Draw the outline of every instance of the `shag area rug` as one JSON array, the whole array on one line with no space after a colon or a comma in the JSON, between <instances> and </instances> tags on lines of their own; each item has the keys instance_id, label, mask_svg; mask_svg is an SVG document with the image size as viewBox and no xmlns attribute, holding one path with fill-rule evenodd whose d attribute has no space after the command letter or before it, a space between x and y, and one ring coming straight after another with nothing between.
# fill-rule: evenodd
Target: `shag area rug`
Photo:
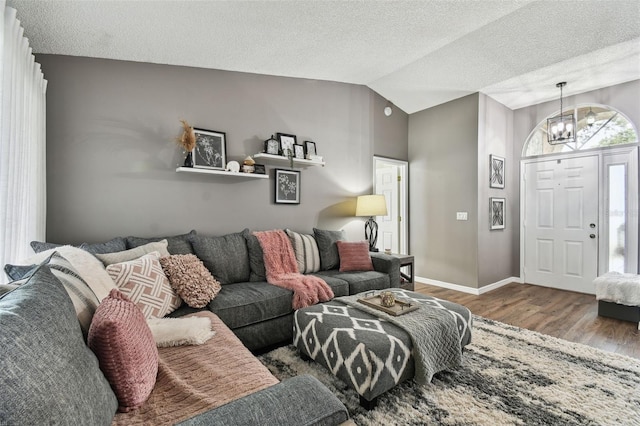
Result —
<instances>
[{"instance_id":1,"label":"shag area rug","mask_svg":"<svg viewBox=\"0 0 640 426\"><path fill-rule=\"evenodd\" d=\"M462 366L454 371L437 373L429 385L422 387L411 381L404 382L378 398L378 406L369 412L360 407L357 393L314 362L302 361L293 346L282 347L258 357L279 380L302 374L311 374L331 389L346 406L353 421L358 425L640 425L640 360L600 350L475 316L472 341L465 349Z\"/></svg>"}]
</instances>

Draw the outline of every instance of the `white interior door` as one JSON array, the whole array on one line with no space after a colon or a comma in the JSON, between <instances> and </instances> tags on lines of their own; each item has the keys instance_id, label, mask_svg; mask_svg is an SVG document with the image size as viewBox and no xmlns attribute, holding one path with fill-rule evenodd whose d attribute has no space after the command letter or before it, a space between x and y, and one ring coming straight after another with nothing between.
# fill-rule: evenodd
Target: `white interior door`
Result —
<instances>
[{"instance_id":1,"label":"white interior door","mask_svg":"<svg viewBox=\"0 0 640 426\"><path fill-rule=\"evenodd\" d=\"M593 282L597 275L598 255L598 203L599 197L598 156L587 156L567 159L543 161L525 164L524 177L525 202L524 211L524 280L528 283L591 294L595 293Z\"/></svg>"},{"instance_id":2,"label":"white interior door","mask_svg":"<svg viewBox=\"0 0 640 426\"><path fill-rule=\"evenodd\" d=\"M376 194L384 195L387 206L387 215L378 217L376 220L379 225L377 247L381 252L388 248L394 253L399 253L399 233L400 235L398 205L399 195L399 187L398 176L396 167L385 167L376 169L376 181L375 190Z\"/></svg>"}]
</instances>

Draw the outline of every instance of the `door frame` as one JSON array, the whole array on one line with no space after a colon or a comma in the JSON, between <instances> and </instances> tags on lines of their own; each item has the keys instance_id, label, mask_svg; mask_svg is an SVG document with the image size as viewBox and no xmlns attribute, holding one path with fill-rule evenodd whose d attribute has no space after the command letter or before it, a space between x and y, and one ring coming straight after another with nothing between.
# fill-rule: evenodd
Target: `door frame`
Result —
<instances>
[{"instance_id":1,"label":"door frame","mask_svg":"<svg viewBox=\"0 0 640 426\"><path fill-rule=\"evenodd\" d=\"M629 186L627 190L628 195L627 202L627 209L630 213L627 218L629 229L626 234L632 236L636 241L630 241L630 247L627 272L638 273L640 241L638 234L639 225L638 204L638 180L639 176L638 165L638 145L629 145L620 147L596 149L568 153L552 154L528 158L520 160L520 171L519 175L520 193L520 274L523 283L526 283L525 264L525 233L524 224L526 192L524 182L525 164L598 155L598 169L599 173L598 184L598 262L597 275L603 274L607 264L602 255L606 246L604 242L608 241L609 232L606 220L606 189L607 180L604 175L608 157L628 154L627 173L631 177L627 179ZM631 155L635 150L635 156Z\"/></svg>"},{"instance_id":2,"label":"door frame","mask_svg":"<svg viewBox=\"0 0 640 426\"><path fill-rule=\"evenodd\" d=\"M409 218L408 219L409 203L408 197L409 191L409 181L408 177L409 171L409 166L408 161L374 155L373 158L372 176L373 186L373 193L376 194L376 170L379 162L382 163L391 164L397 167L401 177L401 183L399 186L399 192L398 196L399 202L399 214L401 218L400 223L400 237L399 254L408 254L409 244L409 234L408 230Z\"/></svg>"}]
</instances>

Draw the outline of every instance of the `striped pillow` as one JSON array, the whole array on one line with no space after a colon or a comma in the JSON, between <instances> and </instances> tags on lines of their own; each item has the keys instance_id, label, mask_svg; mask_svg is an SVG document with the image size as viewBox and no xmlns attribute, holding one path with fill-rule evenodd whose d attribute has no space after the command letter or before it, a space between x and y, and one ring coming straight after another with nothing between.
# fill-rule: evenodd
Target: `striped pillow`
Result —
<instances>
[{"instance_id":1,"label":"striped pillow","mask_svg":"<svg viewBox=\"0 0 640 426\"><path fill-rule=\"evenodd\" d=\"M286 229L285 231L289 238L293 247L298 266L299 272L304 274L318 272L320 269L320 259L318 247L314 235L302 234Z\"/></svg>"},{"instance_id":2,"label":"striped pillow","mask_svg":"<svg viewBox=\"0 0 640 426\"><path fill-rule=\"evenodd\" d=\"M62 283L72 302L85 339L86 340L93 315L100 301L86 282L68 260L56 251L44 260L40 265L48 265L54 276ZM33 269L23 276L20 281L15 281L11 283L19 285L27 281L38 268L34 265L30 265Z\"/></svg>"}]
</instances>

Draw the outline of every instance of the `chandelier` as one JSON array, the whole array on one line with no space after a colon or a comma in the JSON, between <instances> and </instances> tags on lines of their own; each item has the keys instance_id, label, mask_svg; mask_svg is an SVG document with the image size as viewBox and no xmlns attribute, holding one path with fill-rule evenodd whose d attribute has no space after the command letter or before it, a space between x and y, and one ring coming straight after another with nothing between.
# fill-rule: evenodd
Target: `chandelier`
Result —
<instances>
[{"instance_id":1,"label":"chandelier","mask_svg":"<svg viewBox=\"0 0 640 426\"><path fill-rule=\"evenodd\" d=\"M562 90L566 83L567 82L560 82L555 85L560 88L560 115L547 120L547 127L548 143L552 145L570 143L575 142L575 123L573 114L563 115Z\"/></svg>"}]
</instances>

